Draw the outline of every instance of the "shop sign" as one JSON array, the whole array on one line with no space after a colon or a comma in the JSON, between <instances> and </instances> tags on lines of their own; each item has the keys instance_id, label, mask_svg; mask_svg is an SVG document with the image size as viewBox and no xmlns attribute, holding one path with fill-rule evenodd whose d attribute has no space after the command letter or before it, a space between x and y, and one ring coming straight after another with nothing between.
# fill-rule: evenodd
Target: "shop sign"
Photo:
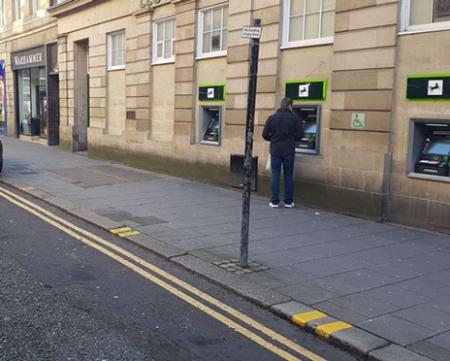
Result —
<instances>
[{"instance_id":1,"label":"shop sign","mask_svg":"<svg viewBox=\"0 0 450 361\"><path fill-rule=\"evenodd\" d=\"M408 76L407 83L407 99L414 100L450 100L450 74L417 74Z\"/></svg>"},{"instance_id":2,"label":"shop sign","mask_svg":"<svg viewBox=\"0 0 450 361\"><path fill-rule=\"evenodd\" d=\"M294 100L301 101L311 101L309 100L321 101L325 100L326 96L327 86L327 80L309 80L307 81L288 81L286 84L286 91L285 89L286 96Z\"/></svg>"},{"instance_id":3,"label":"shop sign","mask_svg":"<svg viewBox=\"0 0 450 361\"><path fill-rule=\"evenodd\" d=\"M199 95L198 97L199 101L224 101L226 96L226 92L225 85L221 84L212 84L210 85L203 85L199 87Z\"/></svg>"},{"instance_id":4,"label":"shop sign","mask_svg":"<svg viewBox=\"0 0 450 361\"><path fill-rule=\"evenodd\" d=\"M434 18L436 19L450 16L450 0L435 0L434 3Z\"/></svg>"},{"instance_id":5,"label":"shop sign","mask_svg":"<svg viewBox=\"0 0 450 361\"><path fill-rule=\"evenodd\" d=\"M13 52L11 56L12 60L12 68L14 69L27 68L39 66L45 66L45 48L43 45L42 47L36 48L14 53Z\"/></svg>"},{"instance_id":6,"label":"shop sign","mask_svg":"<svg viewBox=\"0 0 450 361\"><path fill-rule=\"evenodd\" d=\"M364 113L352 113L351 118L351 127L354 129L364 129L365 127L365 120L366 114Z\"/></svg>"}]
</instances>

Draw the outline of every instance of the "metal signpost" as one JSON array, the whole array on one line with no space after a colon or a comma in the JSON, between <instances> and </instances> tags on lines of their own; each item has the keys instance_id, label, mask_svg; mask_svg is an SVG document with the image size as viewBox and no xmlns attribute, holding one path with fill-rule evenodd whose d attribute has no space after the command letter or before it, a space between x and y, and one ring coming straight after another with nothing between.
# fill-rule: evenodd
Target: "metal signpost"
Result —
<instances>
[{"instance_id":1,"label":"metal signpost","mask_svg":"<svg viewBox=\"0 0 450 361\"><path fill-rule=\"evenodd\" d=\"M241 236L240 263L240 267L248 267L248 251L249 229L250 204L251 188L252 160L253 137L254 129L254 120L256 99L257 79L259 52L259 47L262 28L260 19L255 19L253 27L244 27L242 31L242 38L251 38L251 49L250 72L247 109L246 132L245 154L244 163L244 183L243 198L242 213Z\"/></svg>"}]
</instances>

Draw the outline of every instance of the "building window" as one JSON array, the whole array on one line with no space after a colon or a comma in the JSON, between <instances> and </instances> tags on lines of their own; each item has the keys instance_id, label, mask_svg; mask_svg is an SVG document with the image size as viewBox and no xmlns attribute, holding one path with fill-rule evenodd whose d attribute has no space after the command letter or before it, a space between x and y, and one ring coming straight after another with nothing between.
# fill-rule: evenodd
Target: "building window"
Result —
<instances>
[{"instance_id":1,"label":"building window","mask_svg":"<svg viewBox=\"0 0 450 361\"><path fill-rule=\"evenodd\" d=\"M228 17L228 6L224 6L220 7L215 7L199 11L199 28L198 35L199 33L198 48L198 56L202 57L226 55L227 43Z\"/></svg>"},{"instance_id":2,"label":"building window","mask_svg":"<svg viewBox=\"0 0 450 361\"><path fill-rule=\"evenodd\" d=\"M37 14L37 13L39 9L39 0L30 0L31 4L30 5L31 10L31 14Z\"/></svg>"},{"instance_id":3,"label":"building window","mask_svg":"<svg viewBox=\"0 0 450 361\"><path fill-rule=\"evenodd\" d=\"M108 41L108 69L110 70L119 69L123 69L125 66L125 30L122 30L111 33L109 33L107 37Z\"/></svg>"},{"instance_id":4,"label":"building window","mask_svg":"<svg viewBox=\"0 0 450 361\"><path fill-rule=\"evenodd\" d=\"M167 20L156 22L154 24L153 47L153 63L158 63L173 62L175 57L175 19L165 19Z\"/></svg>"},{"instance_id":5,"label":"building window","mask_svg":"<svg viewBox=\"0 0 450 361\"><path fill-rule=\"evenodd\" d=\"M403 30L412 31L431 30L435 29L450 28L450 0L405 0L403 3L402 13L403 21Z\"/></svg>"},{"instance_id":6,"label":"building window","mask_svg":"<svg viewBox=\"0 0 450 361\"><path fill-rule=\"evenodd\" d=\"M18 20L22 18L22 8L21 10L22 4L22 0L13 0L13 14L14 20Z\"/></svg>"},{"instance_id":7,"label":"building window","mask_svg":"<svg viewBox=\"0 0 450 361\"><path fill-rule=\"evenodd\" d=\"M0 0L0 29L4 27L5 25L5 15L4 4L4 0Z\"/></svg>"},{"instance_id":8,"label":"building window","mask_svg":"<svg viewBox=\"0 0 450 361\"><path fill-rule=\"evenodd\" d=\"M305 46L332 42L334 33L335 4L335 0L285 0L283 39L283 46L287 47L292 46Z\"/></svg>"}]
</instances>

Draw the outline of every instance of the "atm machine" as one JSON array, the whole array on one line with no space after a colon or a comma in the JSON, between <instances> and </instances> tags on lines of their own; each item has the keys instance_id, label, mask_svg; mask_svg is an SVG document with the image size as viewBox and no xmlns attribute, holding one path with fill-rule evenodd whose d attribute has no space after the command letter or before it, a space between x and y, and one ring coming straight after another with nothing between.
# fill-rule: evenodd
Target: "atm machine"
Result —
<instances>
[{"instance_id":1,"label":"atm machine","mask_svg":"<svg viewBox=\"0 0 450 361\"><path fill-rule=\"evenodd\" d=\"M216 143L220 143L221 122L221 118L222 114L220 106L202 106L203 116L203 134L202 141Z\"/></svg>"},{"instance_id":2,"label":"atm machine","mask_svg":"<svg viewBox=\"0 0 450 361\"><path fill-rule=\"evenodd\" d=\"M449 171L450 143L450 130L446 130L442 129L441 125L434 127L430 124L428 124L428 129L429 131L423 142L422 148L418 155L415 165L415 172L420 173L439 176L450 176Z\"/></svg>"},{"instance_id":3,"label":"atm machine","mask_svg":"<svg viewBox=\"0 0 450 361\"><path fill-rule=\"evenodd\" d=\"M295 106L293 110L298 115L302 122L304 134L301 140L296 144L297 151L301 153L305 153L318 154L319 150L319 129L320 113L320 109L319 105L302 105L300 106Z\"/></svg>"}]
</instances>

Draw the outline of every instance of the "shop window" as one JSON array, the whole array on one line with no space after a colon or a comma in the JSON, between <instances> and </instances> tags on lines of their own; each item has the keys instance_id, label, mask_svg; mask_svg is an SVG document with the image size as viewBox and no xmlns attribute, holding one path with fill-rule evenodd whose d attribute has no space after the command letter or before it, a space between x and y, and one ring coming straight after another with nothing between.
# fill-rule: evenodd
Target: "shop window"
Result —
<instances>
[{"instance_id":1,"label":"shop window","mask_svg":"<svg viewBox=\"0 0 450 361\"><path fill-rule=\"evenodd\" d=\"M18 95L18 118L19 134L40 136L45 138L47 135L47 121L46 117L47 103L47 81L44 67L32 67L34 68L21 69L17 71Z\"/></svg>"},{"instance_id":2,"label":"shop window","mask_svg":"<svg viewBox=\"0 0 450 361\"><path fill-rule=\"evenodd\" d=\"M201 106L201 143L205 144L220 145L222 132L222 106Z\"/></svg>"},{"instance_id":3,"label":"shop window","mask_svg":"<svg viewBox=\"0 0 450 361\"><path fill-rule=\"evenodd\" d=\"M296 145L296 152L300 153L311 154L319 154L320 128L320 105L300 105L298 106L294 106L294 112L298 115L302 122L303 128L304 133L302 138Z\"/></svg>"},{"instance_id":4,"label":"shop window","mask_svg":"<svg viewBox=\"0 0 450 361\"><path fill-rule=\"evenodd\" d=\"M297 46L305 46L332 42L334 34L335 0L285 0L284 5L283 45L284 47Z\"/></svg>"},{"instance_id":5,"label":"shop window","mask_svg":"<svg viewBox=\"0 0 450 361\"><path fill-rule=\"evenodd\" d=\"M108 70L124 69L125 65L125 30L122 30L111 33L109 33L107 37L108 41L107 40L108 50Z\"/></svg>"},{"instance_id":6,"label":"shop window","mask_svg":"<svg viewBox=\"0 0 450 361\"><path fill-rule=\"evenodd\" d=\"M403 3L402 13L403 21L403 29L409 31L431 30L435 29L450 28L450 0L405 0Z\"/></svg>"},{"instance_id":7,"label":"shop window","mask_svg":"<svg viewBox=\"0 0 450 361\"><path fill-rule=\"evenodd\" d=\"M198 46L198 56L202 57L226 55L227 43L228 17L228 6L224 6L201 10L199 13L199 28L198 35L199 33Z\"/></svg>"},{"instance_id":8,"label":"shop window","mask_svg":"<svg viewBox=\"0 0 450 361\"><path fill-rule=\"evenodd\" d=\"M154 23L153 44L153 63L158 63L173 62L175 58L175 19L167 19L166 20L157 22Z\"/></svg>"},{"instance_id":9,"label":"shop window","mask_svg":"<svg viewBox=\"0 0 450 361\"><path fill-rule=\"evenodd\" d=\"M446 180L450 177L449 170L450 144L450 121L430 120L418 120L413 122L411 157L411 171L418 174L432 176L445 177Z\"/></svg>"}]
</instances>

